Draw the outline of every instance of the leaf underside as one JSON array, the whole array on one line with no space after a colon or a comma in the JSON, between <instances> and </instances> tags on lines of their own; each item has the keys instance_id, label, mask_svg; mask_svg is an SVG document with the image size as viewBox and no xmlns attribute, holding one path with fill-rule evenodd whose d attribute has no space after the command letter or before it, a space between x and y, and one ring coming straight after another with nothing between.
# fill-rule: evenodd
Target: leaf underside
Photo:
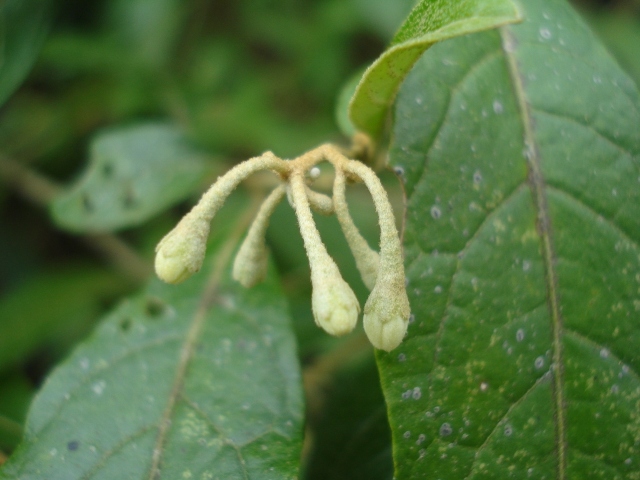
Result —
<instances>
[{"instance_id":1,"label":"leaf underside","mask_svg":"<svg viewBox=\"0 0 640 480\"><path fill-rule=\"evenodd\" d=\"M406 340L395 352L377 354L382 383L389 408L397 479L454 478L640 479L640 203L640 104L637 89L563 0L523 2L524 23L445 42L434 47L416 65L397 95L391 157L393 165L404 174L407 202L405 245L408 286L413 315Z\"/></svg>"},{"instance_id":2,"label":"leaf underside","mask_svg":"<svg viewBox=\"0 0 640 480\"><path fill-rule=\"evenodd\" d=\"M459 36L492 28L519 20L519 14L511 0L460 0L453 2L446 0L422 0L414 8L393 39L389 48L366 70L352 97L349 107L349 116L356 129L365 132L375 139L381 135L388 113L400 85L415 63L425 50L437 42Z\"/></svg>"},{"instance_id":3,"label":"leaf underside","mask_svg":"<svg viewBox=\"0 0 640 480\"><path fill-rule=\"evenodd\" d=\"M85 172L70 188L55 199L51 207L53 219L60 227L75 232L100 232L111 231L140 224L191 194L211 168L203 155L190 145L185 135L176 127L160 124L145 124L102 132L92 141L89 163Z\"/></svg>"},{"instance_id":4,"label":"leaf underside","mask_svg":"<svg viewBox=\"0 0 640 480\"><path fill-rule=\"evenodd\" d=\"M302 438L302 401L296 352L285 304L272 275L267 284L247 290L230 281L225 274L219 286L211 272L203 271L180 286L168 286L154 280L143 294L125 301L103 321L97 332L51 375L30 409L24 442L0 472L1 479L178 479L292 479L297 477Z\"/></svg>"}]
</instances>

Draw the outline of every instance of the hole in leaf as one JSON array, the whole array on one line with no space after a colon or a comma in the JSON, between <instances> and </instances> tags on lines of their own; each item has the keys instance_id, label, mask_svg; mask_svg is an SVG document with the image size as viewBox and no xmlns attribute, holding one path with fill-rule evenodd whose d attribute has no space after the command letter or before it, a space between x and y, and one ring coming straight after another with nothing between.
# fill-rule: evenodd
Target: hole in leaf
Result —
<instances>
[{"instance_id":1,"label":"hole in leaf","mask_svg":"<svg viewBox=\"0 0 640 480\"><path fill-rule=\"evenodd\" d=\"M82 204L82 206L87 213L92 213L94 210L94 206L92 201L88 194L86 192L84 193L83 193L81 198Z\"/></svg>"},{"instance_id":2,"label":"hole in leaf","mask_svg":"<svg viewBox=\"0 0 640 480\"><path fill-rule=\"evenodd\" d=\"M120 320L119 326L122 332L128 332L131 328L133 323L131 319L132 318L126 317Z\"/></svg>"},{"instance_id":3,"label":"hole in leaf","mask_svg":"<svg viewBox=\"0 0 640 480\"><path fill-rule=\"evenodd\" d=\"M126 188L123 200L123 207L126 209L131 209L137 206L137 199L134 191L130 186L126 187Z\"/></svg>"},{"instance_id":4,"label":"hole in leaf","mask_svg":"<svg viewBox=\"0 0 640 480\"><path fill-rule=\"evenodd\" d=\"M105 163L102 167L102 175L107 179L111 178L113 176L114 170L113 165L109 163Z\"/></svg>"},{"instance_id":5,"label":"hole in leaf","mask_svg":"<svg viewBox=\"0 0 640 480\"><path fill-rule=\"evenodd\" d=\"M156 318L161 316L165 311L166 307L164 303L159 299L154 297L151 297L147 299L145 306L145 311L148 316L152 318Z\"/></svg>"}]
</instances>

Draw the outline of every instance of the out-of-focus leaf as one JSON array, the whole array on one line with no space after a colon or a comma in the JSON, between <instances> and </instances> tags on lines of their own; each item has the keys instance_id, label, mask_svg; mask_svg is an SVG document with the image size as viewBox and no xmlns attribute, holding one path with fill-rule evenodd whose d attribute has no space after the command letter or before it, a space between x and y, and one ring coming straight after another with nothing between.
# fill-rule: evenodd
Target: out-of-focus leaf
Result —
<instances>
[{"instance_id":1,"label":"out-of-focus leaf","mask_svg":"<svg viewBox=\"0 0 640 480\"><path fill-rule=\"evenodd\" d=\"M322 409L318 417L309 421L313 451L304 476L309 480L390 480L393 475L393 465L391 455L391 441L384 400L381 392L377 370L368 340L364 339L368 353L345 367L326 385L321 399L313 398L308 402L320 402Z\"/></svg>"},{"instance_id":2,"label":"out-of-focus leaf","mask_svg":"<svg viewBox=\"0 0 640 480\"><path fill-rule=\"evenodd\" d=\"M367 133L373 137L378 137L383 129L389 108L392 104L399 86L414 64L424 51L435 43L458 36L492 28L519 20L519 14L511 0L462 0L454 2L447 0L422 0L412 11L393 39L390 46L365 72L351 101L349 113L352 121L356 128Z\"/></svg>"},{"instance_id":3,"label":"out-of-focus leaf","mask_svg":"<svg viewBox=\"0 0 640 480\"><path fill-rule=\"evenodd\" d=\"M65 192L59 195L52 204L51 210L54 221L61 227L74 232L99 232L110 231L139 224L188 196L198 187L211 168L204 155L191 146L182 132L172 126L151 124L103 132L92 141L89 165L81 178Z\"/></svg>"},{"instance_id":4,"label":"out-of-focus leaf","mask_svg":"<svg viewBox=\"0 0 640 480\"><path fill-rule=\"evenodd\" d=\"M0 5L0 106L10 96L23 80L33 65L48 32L51 18L51 0L4 0Z\"/></svg>"},{"instance_id":5,"label":"out-of-focus leaf","mask_svg":"<svg viewBox=\"0 0 640 480\"><path fill-rule=\"evenodd\" d=\"M34 389L29 381L21 374L15 373L0 378L0 408L0 450L9 451L13 450L21 440L22 432L22 425L26 416L26 411L34 393Z\"/></svg>"},{"instance_id":6,"label":"out-of-focus leaf","mask_svg":"<svg viewBox=\"0 0 640 480\"><path fill-rule=\"evenodd\" d=\"M179 286L165 285L154 279L144 293L126 300L105 319L94 335L51 375L30 409L24 442L0 471L0 478L64 480L85 478L106 479L122 478L131 479L165 478L284 479L297 478L302 429L302 403L299 372L294 343L285 304L272 274L266 283L248 290L229 280L227 254L213 248L200 273ZM213 258L217 263L213 269L209 265Z\"/></svg>"},{"instance_id":7,"label":"out-of-focus leaf","mask_svg":"<svg viewBox=\"0 0 640 480\"><path fill-rule=\"evenodd\" d=\"M176 39L185 11L180 0L117 0L109 3L110 27L109 32L117 35L117 39L124 45L128 45L132 54L139 60L150 66L158 68L167 63L173 51Z\"/></svg>"},{"instance_id":8,"label":"out-of-focus leaf","mask_svg":"<svg viewBox=\"0 0 640 480\"><path fill-rule=\"evenodd\" d=\"M486 479L491 478L636 479L640 466L640 141L640 99L634 86L564 0L522 2L526 21L522 24L442 43L431 50L416 66L398 94L391 156L397 169L404 169L408 199L405 238L408 289L414 317L404 342L396 351L378 356L383 388L389 406L397 479L448 478Z\"/></svg>"},{"instance_id":9,"label":"out-of-focus leaf","mask_svg":"<svg viewBox=\"0 0 640 480\"><path fill-rule=\"evenodd\" d=\"M364 21L373 28L373 29L387 40L390 40L396 32L398 27L403 21L412 8L416 3L416 0L397 0L393 1L383 0L352 0L355 5L358 9Z\"/></svg>"},{"instance_id":10,"label":"out-of-focus leaf","mask_svg":"<svg viewBox=\"0 0 640 480\"><path fill-rule=\"evenodd\" d=\"M343 85L338 97L336 104L336 109L335 114L336 118L336 122L341 132L348 137L352 137L357 131L349 116L349 106L352 98L356 90L362 76L364 72L359 72L354 75Z\"/></svg>"},{"instance_id":11,"label":"out-of-focus leaf","mask_svg":"<svg viewBox=\"0 0 640 480\"><path fill-rule=\"evenodd\" d=\"M78 333L73 334L73 330L79 330L79 334L84 334L91 320L99 313L102 302L124 292L126 288L119 276L94 267L82 266L67 266L32 277L0 298L0 372L25 358L54 337L64 335L70 339L78 340Z\"/></svg>"}]
</instances>

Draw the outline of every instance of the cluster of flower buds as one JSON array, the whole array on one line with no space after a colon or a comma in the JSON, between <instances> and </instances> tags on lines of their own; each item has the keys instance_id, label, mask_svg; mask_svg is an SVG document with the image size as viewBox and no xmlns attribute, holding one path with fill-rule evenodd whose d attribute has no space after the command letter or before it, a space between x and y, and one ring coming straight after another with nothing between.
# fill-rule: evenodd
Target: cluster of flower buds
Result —
<instances>
[{"instance_id":1,"label":"cluster of flower buds","mask_svg":"<svg viewBox=\"0 0 640 480\"><path fill-rule=\"evenodd\" d=\"M156 249L155 269L158 276L167 283L179 283L199 270L203 263L210 221L239 183L253 173L263 170L272 170L283 180L264 201L237 254L233 267L233 277L245 287L250 287L260 282L266 275L268 261L265 235L271 213L286 194L295 211L311 268L313 314L317 324L330 334L338 336L349 333L355 328L360 310L360 306L350 286L344 281L334 260L329 256L314 222L312 210L326 215L335 214L356 260L356 264L364 283L371 291L364 307L363 328L374 347L389 351L400 344L407 330L410 308L406 292L402 250L391 206L381 182L372 170L361 162L349 159L334 146L323 145L293 160L282 160L269 152L241 163L219 178L203 196L198 204L161 240ZM346 181L363 182L371 193L379 219L380 231L380 253L372 250L355 225L349 213L345 195ZM306 179L317 177L319 170L315 165L324 161L331 163L335 171L332 197L312 190Z\"/></svg>"}]
</instances>

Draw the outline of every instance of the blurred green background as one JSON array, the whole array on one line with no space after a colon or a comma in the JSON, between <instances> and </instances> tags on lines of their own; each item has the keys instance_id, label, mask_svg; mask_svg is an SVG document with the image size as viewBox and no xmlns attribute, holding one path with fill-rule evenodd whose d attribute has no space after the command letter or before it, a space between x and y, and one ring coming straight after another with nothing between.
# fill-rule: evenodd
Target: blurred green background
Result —
<instances>
[{"instance_id":1,"label":"blurred green background","mask_svg":"<svg viewBox=\"0 0 640 480\"><path fill-rule=\"evenodd\" d=\"M0 462L17 444L30 399L47 374L121 296L136 290L147 277L155 243L179 218L209 181L229 166L268 149L283 157L291 157L328 140L346 144L335 122L335 104L341 88L355 72L372 62L381 52L415 1L411 0L128 0L64 1L8 0L0 5L0 49L5 57L14 57L17 71L30 72L17 91L2 85L12 72L0 63L0 99L8 97L0 107ZM320 333L313 323L309 303L308 268L294 218L287 205L282 205L273 217L269 241L291 305L308 392L308 435L305 452L306 478L390 478L392 474L388 428L371 348L358 337L338 341ZM75 235L55 226L47 208L60 186L72 183L86 165L92 138L104 128L159 121L178 125L194 147L205 154L211 168L189 200L137 226L114 233ZM637 84L640 80L640 0L584 0L573 2ZM335 219L319 219L319 226L348 281L362 300L365 288L352 272L353 263L343 240L330 234L338 228ZM363 191L356 191L350 200L356 221L375 243L376 220L370 208L357 208L366 199ZM244 207L252 193L243 193L229 203L217 221L232 219ZM402 197L392 174L385 175L398 205ZM248 191L262 190L259 180Z\"/></svg>"}]
</instances>

